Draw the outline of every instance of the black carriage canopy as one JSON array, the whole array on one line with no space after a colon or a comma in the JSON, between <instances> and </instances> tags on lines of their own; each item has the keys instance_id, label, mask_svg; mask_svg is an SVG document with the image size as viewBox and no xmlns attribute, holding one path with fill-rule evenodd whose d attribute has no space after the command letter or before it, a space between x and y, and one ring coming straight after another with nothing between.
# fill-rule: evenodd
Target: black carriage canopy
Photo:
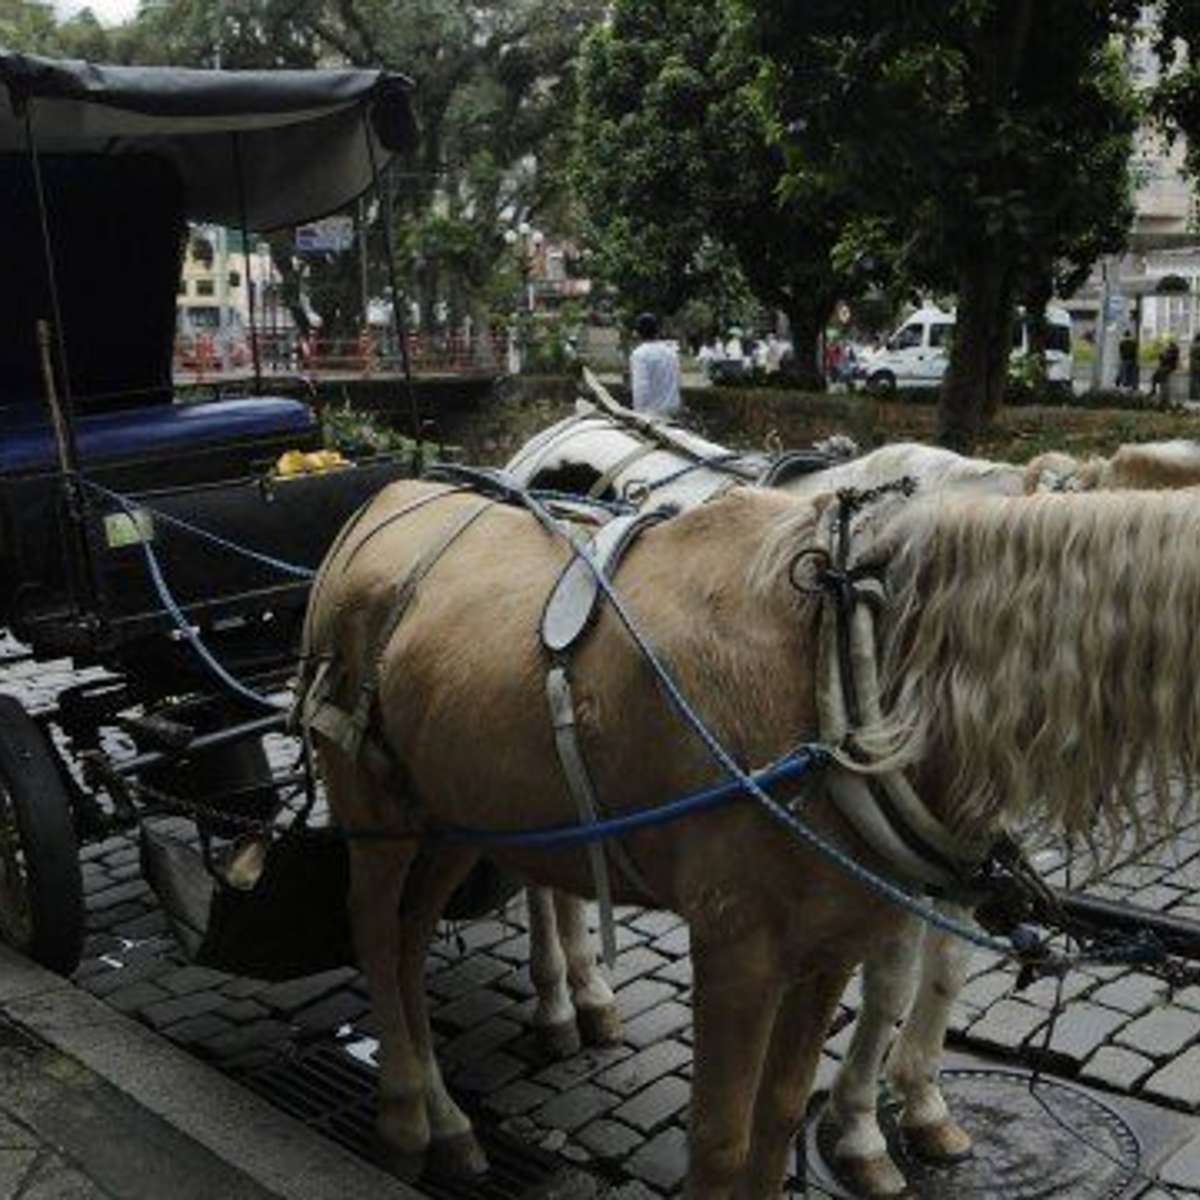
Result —
<instances>
[{"instance_id":1,"label":"black carriage canopy","mask_svg":"<svg viewBox=\"0 0 1200 1200\"><path fill-rule=\"evenodd\" d=\"M39 154L153 155L169 160L182 181L186 214L196 220L241 227L263 231L318 218L341 208L366 190L372 182L372 154L379 167L414 144L417 133L409 101L412 82L400 74L376 70L304 70L226 71L157 67L123 67L45 58L0 50L0 77L10 102L0 102L0 154L26 152L26 112Z\"/></svg>"}]
</instances>

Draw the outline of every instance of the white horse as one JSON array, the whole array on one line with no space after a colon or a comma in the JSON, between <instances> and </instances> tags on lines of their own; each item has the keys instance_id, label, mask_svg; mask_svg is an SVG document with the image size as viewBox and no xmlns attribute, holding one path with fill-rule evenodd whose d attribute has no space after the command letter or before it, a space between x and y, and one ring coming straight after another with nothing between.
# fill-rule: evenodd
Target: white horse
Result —
<instances>
[{"instance_id":1,"label":"white horse","mask_svg":"<svg viewBox=\"0 0 1200 1200\"><path fill-rule=\"evenodd\" d=\"M840 1171L859 1193L877 1198L901 1194L908 1185L889 1154L876 1112L879 1078L897 1026L901 1026L888 1060L889 1083L901 1102L901 1124L910 1147L932 1161L957 1161L971 1152L971 1138L952 1116L939 1086L939 1069L953 1004L966 980L971 952L960 938L910 919L864 963L861 1007L852 1039L831 1091L831 1118L838 1130L834 1153ZM655 425L611 407L607 414L581 402L578 414L534 436L510 461L506 469L526 484L584 491L609 499L631 498L640 503L694 504L767 470L768 459L756 453L737 455L686 430ZM1182 487L1200 484L1200 443L1182 441L1123 446L1110 458L1079 460L1058 451L1040 455L1024 467L968 457L920 443L895 443L850 460L785 479L779 486L793 495L814 495L843 488L870 489L904 476L915 478L923 491L1013 496L1041 491ZM539 995L534 1021L551 1053L570 1053L580 1042L601 1043L619 1040L620 1023L612 993L599 967L580 900L530 889L531 967ZM947 914L968 921L969 913L944 903Z\"/></svg>"}]
</instances>

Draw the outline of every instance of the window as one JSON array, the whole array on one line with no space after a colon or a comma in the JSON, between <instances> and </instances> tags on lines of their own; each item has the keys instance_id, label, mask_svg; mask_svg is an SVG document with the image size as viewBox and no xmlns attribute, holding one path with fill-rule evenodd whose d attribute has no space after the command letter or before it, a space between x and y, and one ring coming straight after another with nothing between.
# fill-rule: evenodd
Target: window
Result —
<instances>
[{"instance_id":1,"label":"window","mask_svg":"<svg viewBox=\"0 0 1200 1200\"><path fill-rule=\"evenodd\" d=\"M889 349L896 350L918 347L922 345L925 327L921 324L910 324L902 327L892 338L889 343Z\"/></svg>"},{"instance_id":2,"label":"window","mask_svg":"<svg viewBox=\"0 0 1200 1200\"><path fill-rule=\"evenodd\" d=\"M955 325L951 322L935 322L930 325L929 346L936 348L947 348L951 342Z\"/></svg>"},{"instance_id":3,"label":"window","mask_svg":"<svg viewBox=\"0 0 1200 1200\"><path fill-rule=\"evenodd\" d=\"M215 294L214 281L210 279L198 279L196 282L196 294L199 296L212 296Z\"/></svg>"},{"instance_id":4,"label":"window","mask_svg":"<svg viewBox=\"0 0 1200 1200\"><path fill-rule=\"evenodd\" d=\"M1046 350L1062 352L1069 355L1071 348L1070 328L1064 325L1051 323L1046 325Z\"/></svg>"},{"instance_id":5,"label":"window","mask_svg":"<svg viewBox=\"0 0 1200 1200\"><path fill-rule=\"evenodd\" d=\"M240 287L241 281L241 276L239 271L230 271L228 274L228 284L230 288L236 288Z\"/></svg>"},{"instance_id":6,"label":"window","mask_svg":"<svg viewBox=\"0 0 1200 1200\"><path fill-rule=\"evenodd\" d=\"M177 294L181 296L186 296L188 293L188 287L186 279L181 278L178 283Z\"/></svg>"}]
</instances>

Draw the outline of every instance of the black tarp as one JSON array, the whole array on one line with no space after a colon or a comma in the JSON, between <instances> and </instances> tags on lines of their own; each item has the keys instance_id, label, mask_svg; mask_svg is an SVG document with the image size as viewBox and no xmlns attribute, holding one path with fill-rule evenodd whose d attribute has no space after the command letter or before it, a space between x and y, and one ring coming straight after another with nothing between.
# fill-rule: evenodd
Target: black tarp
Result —
<instances>
[{"instance_id":1,"label":"black tarp","mask_svg":"<svg viewBox=\"0 0 1200 1200\"><path fill-rule=\"evenodd\" d=\"M371 147L380 166L415 143L416 132L408 97L412 83L400 74L371 70L218 71L154 67L119 67L44 58L0 50L0 83L7 89L8 103L0 101L0 152L26 151L26 115L39 151L56 154L155 155L171 161L182 183L186 213L191 219L240 226L239 161L244 188L247 227L264 231L320 217L345 206L371 184Z\"/></svg>"}]
</instances>

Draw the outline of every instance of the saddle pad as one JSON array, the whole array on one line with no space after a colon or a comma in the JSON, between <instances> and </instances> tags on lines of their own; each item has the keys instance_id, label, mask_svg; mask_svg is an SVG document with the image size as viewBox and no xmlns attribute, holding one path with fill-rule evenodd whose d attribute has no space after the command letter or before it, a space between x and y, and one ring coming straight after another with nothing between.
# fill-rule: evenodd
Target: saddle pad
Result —
<instances>
[{"instance_id":1,"label":"saddle pad","mask_svg":"<svg viewBox=\"0 0 1200 1200\"><path fill-rule=\"evenodd\" d=\"M589 544L576 546L576 553L564 568L550 594L542 616L541 629L543 643L552 653L560 653L572 646L589 624L597 608L600 592L596 569L611 579L627 549L644 529L672 515L671 509L616 516L596 532Z\"/></svg>"}]
</instances>

